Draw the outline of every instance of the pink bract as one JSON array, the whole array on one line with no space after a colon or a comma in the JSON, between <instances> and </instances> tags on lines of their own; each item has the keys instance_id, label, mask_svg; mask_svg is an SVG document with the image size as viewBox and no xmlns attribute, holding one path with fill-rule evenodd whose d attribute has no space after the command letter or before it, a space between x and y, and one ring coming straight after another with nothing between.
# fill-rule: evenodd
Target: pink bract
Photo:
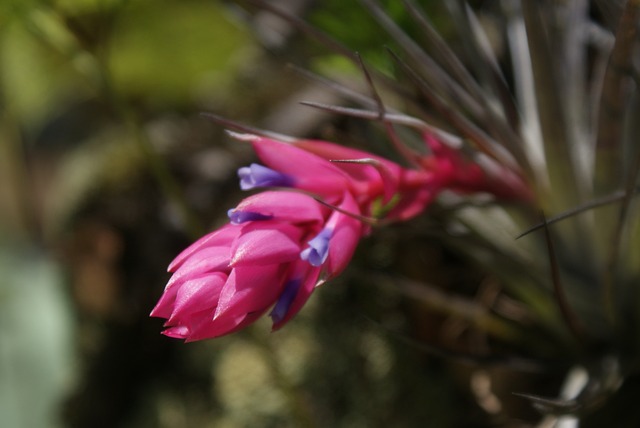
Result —
<instances>
[{"instance_id":1,"label":"pink bract","mask_svg":"<svg viewBox=\"0 0 640 428\"><path fill-rule=\"evenodd\" d=\"M239 213L260 214L259 219L224 226L197 241L179 255L170 266L173 274L151 315L167 319L164 334L190 341L222 336L244 327L273 307L272 316L275 328L281 327L299 311L319 281L336 276L347 266L360 239L365 231L361 222L346 214L331 210L307 195L283 191L267 191L247 198L231 211L231 215ZM320 257L324 261L318 264L302 259L301 253L311 250L309 242L320 235L326 238L326 247L322 247ZM350 194L344 193L338 208L346 211L359 209Z\"/></svg>"}]
</instances>

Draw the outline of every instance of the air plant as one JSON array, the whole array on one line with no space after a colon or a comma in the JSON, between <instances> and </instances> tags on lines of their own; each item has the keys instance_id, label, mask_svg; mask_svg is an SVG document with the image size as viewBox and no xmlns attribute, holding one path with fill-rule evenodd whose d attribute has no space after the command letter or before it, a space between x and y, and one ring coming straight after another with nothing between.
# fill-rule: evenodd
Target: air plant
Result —
<instances>
[{"instance_id":1,"label":"air plant","mask_svg":"<svg viewBox=\"0 0 640 428\"><path fill-rule=\"evenodd\" d=\"M637 144L640 140L638 84L640 1L549 1L517 0L494 2L483 13L492 16L491 25L505 49L501 51L492 44L480 12L462 1L445 1L458 39L457 50L441 36L433 22L414 0L402 0L402 4L425 43L420 44L395 23L376 0L359 0L364 8L387 33L395 48L387 50L396 70L393 78L366 64L359 55L314 27L267 2L250 2L288 21L306 35L353 62L360 69L369 93L362 94L340 83L302 72L352 102L348 107L305 102L307 106L379 123L396 151L404 158L406 168L371 154L317 142L281 137L283 150L270 149L267 161L261 142L274 135L210 115L214 120L240 132L264 135L249 137L263 163L279 162L283 165L247 168L241 172L242 182L256 182L305 192L303 207L324 212L318 226L335 212L361 225L354 235L360 237L391 220L402 221L428 214L433 206L447 213L437 221L446 232L437 234L442 242L477 263L499 280L500 290L492 306L483 308L484 321L473 326L489 337L490 349L457 356L482 364L487 361L518 362L544 370L550 368L566 371L582 366L588 379L573 397L560 399L521 394L546 413L582 415L596 407L640 369L640 262L640 219L636 197L640 157ZM313 184L314 178L299 172L283 171L285 154L291 147L326 161L326 173L318 173L316 187L295 186L295 181ZM278 293L285 293L285 281L278 279L278 292L266 300L276 305L276 325L283 319L278 313ZM438 298L439 311L450 314L461 313L454 303ZM402 101L401 110L382 101L387 93ZM343 208L344 198L336 189L344 189L355 200L350 208ZM166 300L155 315L171 318ZM339 171L347 180L338 184L329 171ZM508 311L505 301L517 305L520 311ZM401 279L389 279L400 289L406 288ZM298 240L297 252L304 251L304 240ZM415 140L427 142L422 148L413 144ZM339 271L328 269L327 279ZM341 267L351 257L341 258Z\"/></svg>"}]
</instances>

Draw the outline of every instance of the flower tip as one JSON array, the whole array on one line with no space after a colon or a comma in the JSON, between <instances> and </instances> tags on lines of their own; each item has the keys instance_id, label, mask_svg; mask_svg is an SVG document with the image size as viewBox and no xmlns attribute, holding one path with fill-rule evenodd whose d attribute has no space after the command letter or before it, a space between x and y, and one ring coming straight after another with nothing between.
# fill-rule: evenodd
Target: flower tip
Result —
<instances>
[{"instance_id":1,"label":"flower tip","mask_svg":"<svg viewBox=\"0 0 640 428\"><path fill-rule=\"evenodd\" d=\"M291 187L293 184L293 179L288 175L279 172L259 164L253 163L249 166L239 168L237 172L240 179L240 186L242 190L250 190L259 187Z\"/></svg>"},{"instance_id":2,"label":"flower tip","mask_svg":"<svg viewBox=\"0 0 640 428\"><path fill-rule=\"evenodd\" d=\"M166 293L162 295L162 296L156 305L152 310L149 315L150 317L163 318L167 318L171 315L172 311L172 307L171 306L173 302L168 299Z\"/></svg>"},{"instance_id":3,"label":"flower tip","mask_svg":"<svg viewBox=\"0 0 640 428\"><path fill-rule=\"evenodd\" d=\"M179 339L183 339L188 340L190 333L190 329L186 326L176 326L165 329L162 333L164 335L173 338Z\"/></svg>"},{"instance_id":4,"label":"flower tip","mask_svg":"<svg viewBox=\"0 0 640 428\"><path fill-rule=\"evenodd\" d=\"M176 259L170 263L167 267L167 272L170 273L174 273L177 269L180 264L181 264L182 260L179 261Z\"/></svg>"},{"instance_id":5,"label":"flower tip","mask_svg":"<svg viewBox=\"0 0 640 428\"><path fill-rule=\"evenodd\" d=\"M324 229L315 237L308 242L309 247L302 251L300 254L301 259L308 261L313 266L317 267L323 264L327 259L329 252L329 242L333 232L329 229Z\"/></svg>"},{"instance_id":6,"label":"flower tip","mask_svg":"<svg viewBox=\"0 0 640 428\"><path fill-rule=\"evenodd\" d=\"M230 209L227 213L231 223L237 225L247 222L251 221L255 221L268 220L273 218L273 215L268 215L255 212L239 210L240 209Z\"/></svg>"}]
</instances>

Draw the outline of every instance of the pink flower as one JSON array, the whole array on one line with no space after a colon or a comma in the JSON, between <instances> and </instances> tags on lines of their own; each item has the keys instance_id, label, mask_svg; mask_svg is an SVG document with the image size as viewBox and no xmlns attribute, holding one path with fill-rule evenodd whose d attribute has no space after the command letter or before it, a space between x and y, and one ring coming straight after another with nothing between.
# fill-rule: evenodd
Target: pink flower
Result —
<instances>
[{"instance_id":1,"label":"pink flower","mask_svg":"<svg viewBox=\"0 0 640 428\"><path fill-rule=\"evenodd\" d=\"M292 145L257 136L250 136L252 144L257 155L264 165L256 164L241 169L237 172L241 180L241 189L246 190L263 187L289 187L307 191L322 197L328 202L332 203L343 196L345 191L352 191L352 194L360 194L362 189L354 189L349 176L339 168L330 162L315 155Z\"/></svg>"},{"instance_id":2,"label":"pink flower","mask_svg":"<svg viewBox=\"0 0 640 428\"><path fill-rule=\"evenodd\" d=\"M256 164L239 169L241 188L245 190L263 187L290 187L310 192L323 198L325 202L333 203L347 191L353 195L363 215L375 217L374 209L395 199L385 217L392 219L405 220L423 211L433 198L430 191L433 174L427 171L407 169L393 162L370 153L322 141L302 140L293 144L289 144L257 136L251 136L251 142L257 155L264 165Z\"/></svg>"},{"instance_id":3,"label":"pink flower","mask_svg":"<svg viewBox=\"0 0 640 428\"><path fill-rule=\"evenodd\" d=\"M370 153L323 141L301 140L293 144L289 144L257 136L250 137L255 151L265 166L257 164L239 170L242 189L250 189L256 187L290 187L314 193L329 203L334 203L346 190L353 195L363 215L371 217L381 216L391 220L407 220L423 212L444 189L462 193L488 193L502 200L530 201L532 197L530 190L519 174L488 159L484 167L470 160L465 159L460 152L444 144L431 134L425 133L424 139L430 153L420 158L419 167L415 169L405 168L396 163Z\"/></svg>"},{"instance_id":4,"label":"pink flower","mask_svg":"<svg viewBox=\"0 0 640 428\"><path fill-rule=\"evenodd\" d=\"M358 242L365 230L361 222L348 215L325 207L309 196L294 192L268 191L247 198L229 213L231 223L205 236L183 251L168 267L173 274L151 315L167 319L165 335L192 341L224 335L238 330L253 322L270 308L274 329L281 327L300 310L318 284L334 277L344 269L351 258ZM358 213L358 207L350 193L344 193L338 205L342 211Z\"/></svg>"},{"instance_id":5,"label":"pink flower","mask_svg":"<svg viewBox=\"0 0 640 428\"><path fill-rule=\"evenodd\" d=\"M168 268L173 274L151 315L167 319L165 335L192 341L225 335L250 324L271 308L274 329L279 328L297 314L316 287L343 271L350 260L360 239L370 228L356 218L383 216L388 219L405 220L421 213L444 188L460 192L489 192L500 198L525 199L529 194L518 175L500 166L490 174L432 136L426 134L425 139L431 153L420 159L420 168L413 170L372 154L320 141L300 141L292 145L256 136L247 136L263 164L253 164L238 171L242 188L281 187L296 189L313 194L335 207L330 208L305 193L289 191L266 191L247 198L229 212L230 223L198 240L178 256Z\"/></svg>"}]
</instances>

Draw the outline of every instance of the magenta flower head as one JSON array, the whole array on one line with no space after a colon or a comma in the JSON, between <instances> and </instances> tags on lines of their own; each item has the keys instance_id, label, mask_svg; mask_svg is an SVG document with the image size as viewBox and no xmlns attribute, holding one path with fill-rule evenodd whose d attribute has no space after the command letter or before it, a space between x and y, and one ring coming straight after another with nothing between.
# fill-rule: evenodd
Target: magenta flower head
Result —
<instances>
[{"instance_id":1,"label":"magenta flower head","mask_svg":"<svg viewBox=\"0 0 640 428\"><path fill-rule=\"evenodd\" d=\"M360 221L345 213L357 213L358 207L350 193L344 193L337 210L328 209L311 197L300 193L280 191L268 191L247 198L234 209L229 211L230 223L200 239L185 250L170 264L169 270L173 275L165 288L164 294L150 315L167 319L165 335L192 341L221 336L238 330L253 322L271 308L274 329L281 327L300 310L317 285L337 275L345 268L365 230Z\"/></svg>"},{"instance_id":2,"label":"magenta flower head","mask_svg":"<svg viewBox=\"0 0 640 428\"><path fill-rule=\"evenodd\" d=\"M518 180L497 182L477 164L463 159L459 153L430 136L424 137L432 153L421 159L420 168L412 170L372 154L321 141L302 141L290 144L252 135L238 135L242 139L250 141L261 162L239 169L240 184L243 190L270 187L291 189L266 191L249 197L228 212L230 223L200 239L180 254L168 268L173 274L151 315L167 319L164 334L189 341L215 337L233 332L251 323L270 309L274 329L281 327L299 311L317 286L343 271L352 257L358 242L370 229L365 219L373 220L380 216L393 220L405 220L422 212L443 189L466 192L487 191L499 197L512 195Z\"/></svg>"}]
</instances>

